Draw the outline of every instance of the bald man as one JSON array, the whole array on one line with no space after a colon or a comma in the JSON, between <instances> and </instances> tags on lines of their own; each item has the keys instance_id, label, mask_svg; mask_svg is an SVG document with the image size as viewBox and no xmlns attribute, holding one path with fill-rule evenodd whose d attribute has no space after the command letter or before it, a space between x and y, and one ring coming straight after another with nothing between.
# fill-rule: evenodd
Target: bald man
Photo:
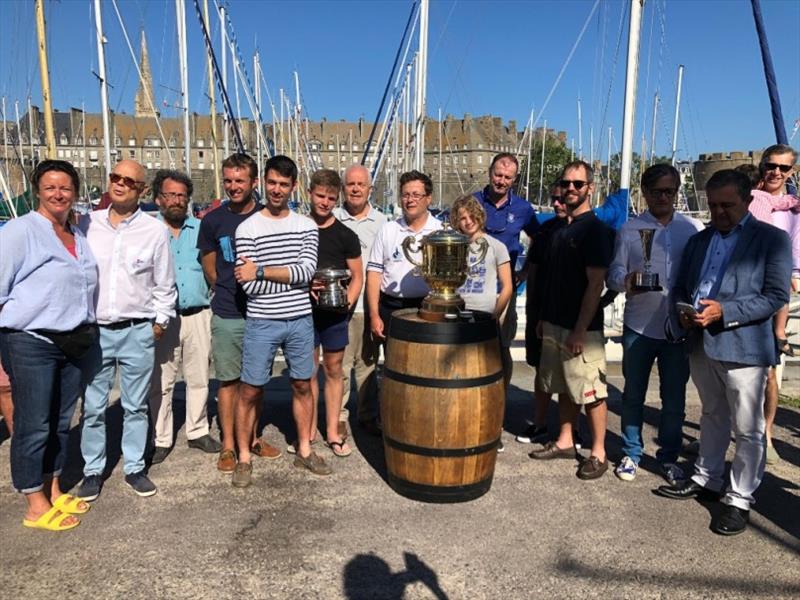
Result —
<instances>
[{"instance_id":1,"label":"bald man","mask_svg":"<svg viewBox=\"0 0 800 600\"><path fill-rule=\"evenodd\" d=\"M163 335L175 313L177 298L173 261L169 246L169 234L166 225L139 209L139 199L146 189L144 168L134 161L124 160L115 165L109 179L110 207L85 216L80 224L98 264L98 296L96 314L99 327L99 340L86 356L88 386L84 398L81 450L85 463L83 480L76 494L87 501L94 501L100 494L106 462L106 434L105 417L111 388L119 365L121 400L123 415L122 453L125 481L138 496L151 496L156 493L156 487L145 474L145 452L148 433L148 392L154 361L154 343Z\"/></svg>"}]
</instances>

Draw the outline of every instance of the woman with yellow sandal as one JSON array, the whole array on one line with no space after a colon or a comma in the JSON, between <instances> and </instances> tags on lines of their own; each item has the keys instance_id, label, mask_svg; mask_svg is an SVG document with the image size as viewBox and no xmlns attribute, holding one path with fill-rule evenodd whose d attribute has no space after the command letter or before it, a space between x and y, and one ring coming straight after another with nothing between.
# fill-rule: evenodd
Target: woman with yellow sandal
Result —
<instances>
[{"instance_id":1,"label":"woman with yellow sandal","mask_svg":"<svg viewBox=\"0 0 800 600\"><path fill-rule=\"evenodd\" d=\"M85 502L60 490L59 477L65 462L70 423L81 386L80 358L97 339L94 298L97 285L97 266L83 234L69 223L71 210L79 188L79 174L69 162L46 159L32 172L31 181L38 200L37 210L10 221L0 231L0 350L3 364L9 375L14 402L14 433L11 444L11 471L14 488L26 496L27 506L23 522L26 527L55 531L71 530L81 522L77 516L86 513L91 507Z\"/></svg>"}]
</instances>

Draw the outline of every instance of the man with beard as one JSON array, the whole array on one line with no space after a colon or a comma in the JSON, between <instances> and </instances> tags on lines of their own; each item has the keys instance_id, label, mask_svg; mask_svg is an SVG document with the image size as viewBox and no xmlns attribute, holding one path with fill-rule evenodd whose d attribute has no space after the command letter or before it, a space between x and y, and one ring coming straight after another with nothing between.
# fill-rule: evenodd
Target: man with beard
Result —
<instances>
[{"instance_id":1,"label":"man with beard","mask_svg":"<svg viewBox=\"0 0 800 600\"><path fill-rule=\"evenodd\" d=\"M236 259L235 232L239 225L262 208L254 196L258 176L256 163L249 155L238 153L227 157L222 164L223 184L228 201L205 216L201 222L197 245L201 253L202 266L206 279L214 292L211 302L211 345L216 377L219 381L217 400L219 425L222 435L222 446L217 465L221 472L233 472L236 462L236 440L234 432L235 408L239 392L247 298L235 279L234 270ZM251 432L254 442L251 448L256 455L270 459L277 459L282 452ZM261 406L255 408L260 416ZM254 428L259 423L256 418Z\"/></svg>"},{"instance_id":2,"label":"man with beard","mask_svg":"<svg viewBox=\"0 0 800 600\"><path fill-rule=\"evenodd\" d=\"M173 444L173 420L172 399L178 371L182 371L186 386L185 419L188 446L209 453L220 452L221 445L210 436L207 415L208 383L210 347L210 330L209 289L201 267L197 243L200 221L187 213L194 186L191 179L182 172L171 170L161 170L156 173L152 186L153 199L159 207L161 220L168 226L170 249L174 261L178 296L177 317L156 345L154 370L151 384L150 405L154 428L155 448L151 461L152 465L162 463L170 452Z\"/></svg>"},{"instance_id":3,"label":"man with beard","mask_svg":"<svg viewBox=\"0 0 800 600\"><path fill-rule=\"evenodd\" d=\"M365 309L365 294L360 296L349 322L348 331L349 343L345 349L343 361L343 376L344 380L342 409L339 426L341 435L347 436L346 423L348 419L348 413L345 407L350 397L351 368L355 379L357 402L357 418L360 425L370 434L381 435L377 418L375 367L379 356L379 346L370 332L369 311ZM366 278L366 261L369 256L378 231L386 221L386 217L370 204L369 199L372 186L368 168L358 164L346 168L344 175L344 206L334 209L334 217L357 234L360 243L364 278Z\"/></svg>"},{"instance_id":4,"label":"man with beard","mask_svg":"<svg viewBox=\"0 0 800 600\"><path fill-rule=\"evenodd\" d=\"M559 413L560 429L558 439L529 454L534 459L576 458L572 428L580 405L585 406L592 439L591 455L579 465L577 476L582 479L595 479L604 475L608 465L605 449L605 436L607 419L603 317L600 301L604 286L605 276L613 255L614 231L597 218L591 209L589 200L593 190L593 168L583 161L575 161L564 166L559 183L569 222L554 233L544 261L547 265L541 309L539 329L543 341L540 362L541 387L543 392L559 394Z\"/></svg>"},{"instance_id":5,"label":"man with beard","mask_svg":"<svg viewBox=\"0 0 800 600\"><path fill-rule=\"evenodd\" d=\"M243 343L241 383L240 394L236 409L236 430L239 458L231 483L238 488L250 485L252 476L250 435L257 415L256 407L261 404L264 386L269 381L273 362L279 347L288 365L292 394L292 409L298 436L294 466L311 472L316 475L329 475L332 469L310 448L313 405L310 380L313 374L314 331L309 288L317 264L318 230L314 221L289 210L289 200L297 185L298 168L289 157L278 155L268 160L265 166L265 207L237 228L236 235L238 265L235 269L235 276L247 295L247 318Z\"/></svg>"},{"instance_id":6,"label":"man with beard","mask_svg":"<svg viewBox=\"0 0 800 600\"><path fill-rule=\"evenodd\" d=\"M148 433L148 394L154 362L154 344L164 335L175 312L177 298L173 262L169 249L169 234L166 226L140 209L139 198L146 188L144 167L135 161L123 160L115 165L109 177L110 207L84 216L81 225L98 264L98 296L96 315L99 328L99 341L85 356L87 386L85 390L81 450L85 462L84 477L76 495L87 501L95 500L101 492L107 454L106 411L117 368L120 374L121 405L123 410L123 432L121 442L126 482L138 496L152 496L158 490L145 474L145 451Z\"/></svg>"}]
</instances>

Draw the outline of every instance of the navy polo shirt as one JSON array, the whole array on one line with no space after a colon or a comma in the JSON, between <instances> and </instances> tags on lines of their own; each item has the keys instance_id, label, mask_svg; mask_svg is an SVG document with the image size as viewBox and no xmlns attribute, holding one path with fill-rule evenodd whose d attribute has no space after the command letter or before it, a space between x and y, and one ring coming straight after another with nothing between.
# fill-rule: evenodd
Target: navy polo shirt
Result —
<instances>
[{"instance_id":1,"label":"navy polo shirt","mask_svg":"<svg viewBox=\"0 0 800 600\"><path fill-rule=\"evenodd\" d=\"M490 200L489 185L482 190L474 193L473 196L480 202L486 213L486 220L485 229L488 234L502 242L508 248L512 270L516 270L516 259L522 251L522 246L519 240L520 232L525 231L529 236L533 236L539 226L535 210L529 202L509 191L509 200L499 208Z\"/></svg>"}]
</instances>

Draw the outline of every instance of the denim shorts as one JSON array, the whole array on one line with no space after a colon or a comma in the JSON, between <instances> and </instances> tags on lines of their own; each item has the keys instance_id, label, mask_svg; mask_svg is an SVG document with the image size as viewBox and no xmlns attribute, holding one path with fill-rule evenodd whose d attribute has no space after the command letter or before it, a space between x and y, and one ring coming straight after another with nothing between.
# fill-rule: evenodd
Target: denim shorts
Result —
<instances>
[{"instance_id":1,"label":"denim shorts","mask_svg":"<svg viewBox=\"0 0 800 600\"><path fill-rule=\"evenodd\" d=\"M254 318L246 318L243 346L241 381L252 386L263 386L269 381L274 360L277 350L281 348L289 369L289 378L301 380L309 379L313 376L314 366L313 355L314 347L313 321L311 315L289 320L277 320Z\"/></svg>"},{"instance_id":2,"label":"denim shorts","mask_svg":"<svg viewBox=\"0 0 800 600\"><path fill-rule=\"evenodd\" d=\"M335 352L344 349L349 343L348 327L349 319L349 315L330 311L320 310L314 310L313 314L314 332L314 348L322 346L323 350Z\"/></svg>"},{"instance_id":3,"label":"denim shorts","mask_svg":"<svg viewBox=\"0 0 800 600\"><path fill-rule=\"evenodd\" d=\"M214 364L214 373L217 380L224 382L235 381L240 378L242 367L243 340L245 328L245 320L237 318L223 318L213 314L211 318L211 345Z\"/></svg>"}]
</instances>

